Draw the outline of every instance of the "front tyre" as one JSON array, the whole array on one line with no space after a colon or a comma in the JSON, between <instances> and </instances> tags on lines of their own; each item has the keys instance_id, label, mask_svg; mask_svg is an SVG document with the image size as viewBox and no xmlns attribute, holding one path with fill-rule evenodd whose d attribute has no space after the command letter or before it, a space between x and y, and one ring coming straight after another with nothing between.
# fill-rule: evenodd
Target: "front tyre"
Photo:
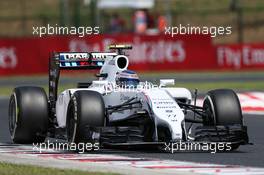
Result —
<instances>
[{"instance_id":1,"label":"front tyre","mask_svg":"<svg viewBox=\"0 0 264 175\"><path fill-rule=\"evenodd\" d=\"M207 113L208 114L208 118L204 121L206 125L230 125L237 124L242 125L243 123L243 118L240 103L236 93L233 90L229 89L218 89L216 90L212 90L208 92L204 100L203 107Z\"/></svg>"},{"instance_id":2,"label":"front tyre","mask_svg":"<svg viewBox=\"0 0 264 175\"><path fill-rule=\"evenodd\" d=\"M93 143L98 138L100 133L96 129L104 126L105 118L105 105L101 94L95 91L82 90L80 91L76 91L72 96L68 106L67 118L66 127L68 142L73 143L88 143L86 142Z\"/></svg>"},{"instance_id":3,"label":"front tyre","mask_svg":"<svg viewBox=\"0 0 264 175\"><path fill-rule=\"evenodd\" d=\"M215 89L217 90L212 90L208 92L204 100L203 106L204 110L207 115L203 118L203 122L204 126L197 128L196 132L196 136L197 140L201 139L202 140L206 139L211 142L228 142L232 143L231 150L235 150L242 144L248 144L248 139L247 128L243 124L243 118L240 103L237 94L233 90L229 89Z\"/></svg>"},{"instance_id":4,"label":"front tyre","mask_svg":"<svg viewBox=\"0 0 264 175\"><path fill-rule=\"evenodd\" d=\"M15 143L27 144L44 142L46 137L48 124L48 102L46 94L43 88L37 87L25 86L23 87L19 87L14 89L13 93L10 98L9 105L9 128L12 140Z\"/></svg>"}]
</instances>

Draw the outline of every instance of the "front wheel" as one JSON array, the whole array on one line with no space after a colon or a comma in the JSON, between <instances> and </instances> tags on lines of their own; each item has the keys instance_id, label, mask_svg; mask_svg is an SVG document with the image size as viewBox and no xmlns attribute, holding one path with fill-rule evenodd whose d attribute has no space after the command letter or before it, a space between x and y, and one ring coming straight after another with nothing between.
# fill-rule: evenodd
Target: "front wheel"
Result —
<instances>
[{"instance_id":1,"label":"front wheel","mask_svg":"<svg viewBox=\"0 0 264 175\"><path fill-rule=\"evenodd\" d=\"M232 143L231 150L235 150L242 144L248 144L248 139L247 128L243 124L243 118L240 103L237 94L233 90L229 89L219 89L215 90L212 90L208 92L204 100L203 107L206 114L203 119L203 126L197 127L196 132L196 140L200 141L205 139L212 142L228 142Z\"/></svg>"},{"instance_id":2,"label":"front wheel","mask_svg":"<svg viewBox=\"0 0 264 175\"><path fill-rule=\"evenodd\" d=\"M100 93L94 91L82 90L80 91L76 91L72 96L68 106L67 119L66 127L68 142L73 143L81 143L94 142L98 138L100 134L96 128L104 126L105 118L105 107L103 99Z\"/></svg>"},{"instance_id":3,"label":"front wheel","mask_svg":"<svg viewBox=\"0 0 264 175\"><path fill-rule=\"evenodd\" d=\"M229 89L218 89L216 90L212 90L208 92L204 100L203 107L207 113L208 114L208 118L203 121L207 125L230 125L237 124L242 125L243 123L243 118L240 103L236 93L233 90Z\"/></svg>"}]
</instances>

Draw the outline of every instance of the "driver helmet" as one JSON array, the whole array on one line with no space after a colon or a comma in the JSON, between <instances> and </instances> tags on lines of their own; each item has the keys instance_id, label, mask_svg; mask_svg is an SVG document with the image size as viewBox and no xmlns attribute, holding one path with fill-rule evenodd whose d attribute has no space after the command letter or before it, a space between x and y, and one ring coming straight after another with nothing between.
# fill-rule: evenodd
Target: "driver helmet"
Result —
<instances>
[{"instance_id":1,"label":"driver helmet","mask_svg":"<svg viewBox=\"0 0 264 175\"><path fill-rule=\"evenodd\" d=\"M135 71L128 70L124 70L124 71L117 73L116 80L116 84L120 86L121 87L126 88L131 87L136 88L140 81L138 76Z\"/></svg>"}]
</instances>

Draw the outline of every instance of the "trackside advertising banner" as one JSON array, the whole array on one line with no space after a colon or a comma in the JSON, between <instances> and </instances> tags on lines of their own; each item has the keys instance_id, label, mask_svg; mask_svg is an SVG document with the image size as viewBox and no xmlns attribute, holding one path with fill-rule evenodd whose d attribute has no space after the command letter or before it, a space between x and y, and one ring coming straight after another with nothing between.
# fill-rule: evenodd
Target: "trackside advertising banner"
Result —
<instances>
[{"instance_id":1,"label":"trackside advertising banner","mask_svg":"<svg viewBox=\"0 0 264 175\"><path fill-rule=\"evenodd\" d=\"M233 69L237 70L254 69L264 69L264 44L238 44L234 45L221 45L217 46L216 53L217 51L217 64L220 69Z\"/></svg>"},{"instance_id":2,"label":"trackside advertising banner","mask_svg":"<svg viewBox=\"0 0 264 175\"><path fill-rule=\"evenodd\" d=\"M82 52L107 51L107 46L111 44L133 44L133 49L128 51L130 62L129 68L141 71L163 71L167 70L176 71L188 71L217 70L235 69L239 70L248 69L264 68L264 44L254 45L241 45L213 46L211 40L210 36L200 35L180 35L172 37L166 35L150 36L145 36L130 34L125 34L121 35L97 35L82 37L55 36L36 38L21 38L11 39L13 38L0 39L0 76L9 75L15 75L38 74L47 73L48 69L48 60L50 52Z\"/></svg>"}]
</instances>

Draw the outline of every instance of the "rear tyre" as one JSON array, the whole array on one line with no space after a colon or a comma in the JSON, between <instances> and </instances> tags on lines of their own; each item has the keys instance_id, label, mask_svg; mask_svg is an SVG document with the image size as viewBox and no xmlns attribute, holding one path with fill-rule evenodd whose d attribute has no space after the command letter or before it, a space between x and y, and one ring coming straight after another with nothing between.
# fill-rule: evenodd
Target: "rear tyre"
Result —
<instances>
[{"instance_id":1,"label":"rear tyre","mask_svg":"<svg viewBox=\"0 0 264 175\"><path fill-rule=\"evenodd\" d=\"M84 91L77 91L73 94L71 99L69 103L67 115L67 122L66 127L68 142L73 143L85 143L89 142L90 143L95 142L98 137L99 133L97 129L99 127L103 127L105 122L105 107L103 99L100 93L93 91L82 90Z\"/></svg>"},{"instance_id":2,"label":"rear tyre","mask_svg":"<svg viewBox=\"0 0 264 175\"><path fill-rule=\"evenodd\" d=\"M48 124L48 102L46 94L43 88L37 87L26 86L24 87L19 87L14 89L13 93L10 98L9 105L9 128L12 140L15 143L27 144L44 142L46 137Z\"/></svg>"}]
</instances>

